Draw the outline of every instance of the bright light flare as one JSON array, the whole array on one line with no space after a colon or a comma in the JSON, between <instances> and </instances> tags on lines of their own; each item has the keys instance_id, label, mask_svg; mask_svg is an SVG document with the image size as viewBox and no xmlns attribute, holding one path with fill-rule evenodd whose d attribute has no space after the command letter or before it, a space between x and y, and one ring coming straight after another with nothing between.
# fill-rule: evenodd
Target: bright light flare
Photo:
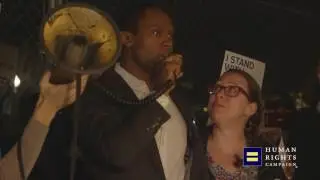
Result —
<instances>
[{"instance_id":1,"label":"bright light flare","mask_svg":"<svg viewBox=\"0 0 320 180\"><path fill-rule=\"evenodd\" d=\"M19 87L21 83L21 81L19 77L17 76L19 75L15 75L14 82L15 83L13 83L15 88Z\"/></svg>"}]
</instances>

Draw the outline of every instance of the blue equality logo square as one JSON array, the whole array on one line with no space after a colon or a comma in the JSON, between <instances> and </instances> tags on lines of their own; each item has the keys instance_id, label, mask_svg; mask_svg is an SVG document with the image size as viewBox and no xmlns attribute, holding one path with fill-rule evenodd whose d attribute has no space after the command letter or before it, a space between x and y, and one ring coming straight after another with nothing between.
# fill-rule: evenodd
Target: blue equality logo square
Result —
<instances>
[{"instance_id":1,"label":"blue equality logo square","mask_svg":"<svg viewBox=\"0 0 320 180\"><path fill-rule=\"evenodd\" d=\"M245 147L244 150L243 162L243 166L262 166L262 148L260 147Z\"/></svg>"}]
</instances>

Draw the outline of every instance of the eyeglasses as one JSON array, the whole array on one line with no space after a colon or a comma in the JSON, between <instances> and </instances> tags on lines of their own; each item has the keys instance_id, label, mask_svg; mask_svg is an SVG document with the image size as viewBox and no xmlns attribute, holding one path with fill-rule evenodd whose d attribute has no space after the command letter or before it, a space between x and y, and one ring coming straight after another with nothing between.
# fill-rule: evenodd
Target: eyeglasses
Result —
<instances>
[{"instance_id":1,"label":"eyeglasses","mask_svg":"<svg viewBox=\"0 0 320 180\"><path fill-rule=\"evenodd\" d=\"M219 93L222 89L224 93L224 94L229 97L236 97L241 93L245 95L248 99L250 99L248 94L242 87L233 85L228 86L224 86L217 84L212 87L209 87L208 89L208 93L211 95Z\"/></svg>"}]
</instances>

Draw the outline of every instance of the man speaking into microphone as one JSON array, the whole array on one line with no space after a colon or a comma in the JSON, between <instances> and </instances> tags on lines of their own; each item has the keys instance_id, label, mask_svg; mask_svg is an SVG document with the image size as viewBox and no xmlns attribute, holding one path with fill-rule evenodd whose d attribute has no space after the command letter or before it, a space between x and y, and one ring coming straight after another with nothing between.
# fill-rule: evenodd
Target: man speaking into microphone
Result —
<instances>
[{"instance_id":1,"label":"man speaking into microphone","mask_svg":"<svg viewBox=\"0 0 320 180\"><path fill-rule=\"evenodd\" d=\"M125 105L118 102L104 94L100 87L94 84L99 84L119 97L130 100L140 100L164 88L168 81L176 81L181 75L182 55L171 53L173 41L172 37L174 32L172 21L168 14L163 8L152 5L142 5L135 9L130 7L132 11L119 23L121 30L121 39L124 47L122 55L115 67L108 70L98 79L89 82L82 99L84 107L81 117L79 133L79 145L81 156L77 168L76 179L105 180L172 180L197 179L206 180L207 163L203 147L191 122L192 116L191 107L182 93L178 92L178 87L172 86L153 103L142 105Z\"/></svg>"}]
</instances>

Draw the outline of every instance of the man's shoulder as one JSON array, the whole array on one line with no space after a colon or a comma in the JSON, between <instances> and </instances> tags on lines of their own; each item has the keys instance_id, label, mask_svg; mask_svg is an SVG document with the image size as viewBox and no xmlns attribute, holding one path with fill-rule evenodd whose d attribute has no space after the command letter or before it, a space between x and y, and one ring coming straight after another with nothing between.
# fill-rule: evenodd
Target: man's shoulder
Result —
<instances>
[{"instance_id":1,"label":"man's shoulder","mask_svg":"<svg viewBox=\"0 0 320 180\"><path fill-rule=\"evenodd\" d=\"M80 99L81 103L81 107L82 106L89 109L94 108L98 108L98 109L106 106L110 106L114 104L114 99L111 98L105 91L106 89L96 81L90 81L92 82L88 82L87 86Z\"/></svg>"},{"instance_id":2,"label":"man's shoulder","mask_svg":"<svg viewBox=\"0 0 320 180\"><path fill-rule=\"evenodd\" d=\"M82 99L88 100L93 99L98 99L102 100L102 99L107 97L104 91L106 89L116 89L115 86L115 85L120 78L114 70L115 69L111 68L101 73L103 74L91 76L88 81L84 93L83 91Z\"/></svg>"}]
</instances>

